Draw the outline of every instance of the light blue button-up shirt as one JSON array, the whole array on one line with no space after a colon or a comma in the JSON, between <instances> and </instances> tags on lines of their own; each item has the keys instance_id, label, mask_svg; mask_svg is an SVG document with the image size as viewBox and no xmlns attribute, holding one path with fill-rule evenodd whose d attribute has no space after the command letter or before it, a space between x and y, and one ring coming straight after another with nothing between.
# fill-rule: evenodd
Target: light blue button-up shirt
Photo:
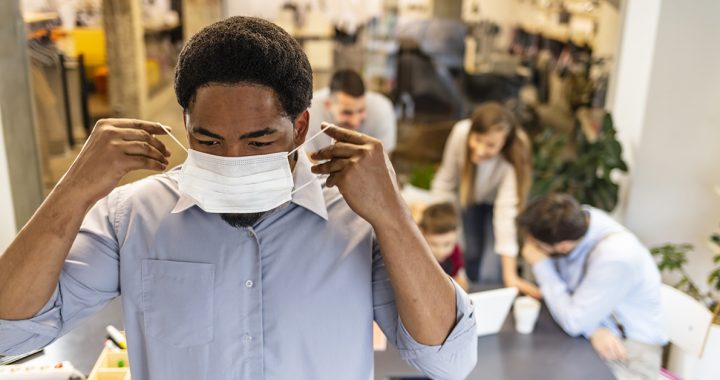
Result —
<instances>
[{"instance_id":1,"label":"light blue button-up shirt","mask_svg":"<svg viewBox=\"0 0 720 380\"><path fill-rule=\"evenodd\" d=\"M651 345L664 345L667 341L663 325L660 289L661 281L658 269L648 249L631 233L601 210L585 206L590 218L589 230L569 256L540 261L534 265L533 270L542 292L545 303L556 321L569 334L575 336L582 335L589 338L598 327L606 327L619 336L618 322L623 326L627 338Z\"/></svg>"},{"instance_id":2,"label":"light blue button-up shirt","mask_svg":"<svg viewBox=\"0 0 720 380\"><path fill-rule=\"evenodd\" d=\"M226 224L218 214L209 214L191 205L181 205L177 184L178 169L117 188L89 211L64 265L56 291L44 307L30 320L0 321L0 353L18 353L45 346L122 293L132 379L371 379L373 375L372 323L375 319L405 360L429 376L441 379L459 379L467 375L475 364L477 354L474 316L467 295L456 285L457 323L442 346L425 346L415 341L404 327L397 312L393 290L371 226L352 211L335 188L324 188L310 171L308 159L301 153L294 175L295 184L313 183L294 194L292 202L268 215L251 228L237 229Z\"/></svg>"}]
</instances>

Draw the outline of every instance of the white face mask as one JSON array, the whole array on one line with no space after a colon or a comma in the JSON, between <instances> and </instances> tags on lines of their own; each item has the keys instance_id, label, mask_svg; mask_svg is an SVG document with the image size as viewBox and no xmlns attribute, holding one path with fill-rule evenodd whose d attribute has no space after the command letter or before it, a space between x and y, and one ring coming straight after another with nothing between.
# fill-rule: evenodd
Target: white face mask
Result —
<instances>
[{"instance_id":1,"label":"white face mask","mask_svg":"<svg viewBox=\"0 0 720 380\"><path fill-rule=\"evenodd\" d=\"M163 126L169 136L187 152L188 156L180 172L178 183L180 192L192 197L200 208L209 213L260 213L274 209L290 201L294 193L309 185L312 181L294 189L293 177L288 158L299 150L302 144L289 153L283 152L261 155L237 157L223 157L185 149L179 141ZM305 144L324 132L321 131L305 141Z\"/></svg>"}]
</instances>

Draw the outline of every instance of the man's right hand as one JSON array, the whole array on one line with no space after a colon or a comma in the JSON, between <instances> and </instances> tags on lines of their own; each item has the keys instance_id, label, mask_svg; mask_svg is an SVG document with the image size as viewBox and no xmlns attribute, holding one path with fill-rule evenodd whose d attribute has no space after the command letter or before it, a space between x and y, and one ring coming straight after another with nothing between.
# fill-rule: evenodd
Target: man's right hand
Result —
<instances>
[{"instance_id":1,"label":"man's right hand","mask_svg":"<svg viewBox=\"0 0 720 380\"><path fill-rule=\"evenodd\" d=\"M64 262L77 235L87 209L103 197L110 193L124 175L131 171L139 169L164 170L168 163L166 158L170 154L163 144L152 135L167 133L156 123L127 119L105 119L98 122L71 167L10 245L0 256L0 319L16 320L27 319L36 314L49 299L55 290Z\"/></svg>"},{"instance_id":2,"label":"man's right hand","mask_svg":"<svg viewBox=\"0 0 720 380\"><path fill-rule=\"evenodd\" d=\"M164 170L167 166L170 153L161 141L157 139L154 135L166 134L165 130L157 123L131 119L101 119L97 123L80 153L58 185L79 195L91 205L111 192L115 188L122 177L132 171L141 169L158 170Z\"/></svg>"}]
</instances>

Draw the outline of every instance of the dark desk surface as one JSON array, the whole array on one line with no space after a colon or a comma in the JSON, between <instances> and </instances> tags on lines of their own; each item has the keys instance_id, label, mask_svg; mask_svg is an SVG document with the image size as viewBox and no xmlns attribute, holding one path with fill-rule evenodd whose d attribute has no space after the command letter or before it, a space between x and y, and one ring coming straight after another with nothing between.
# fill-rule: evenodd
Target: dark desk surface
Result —
<instances>
[{"instance_id":1,"label":"dark desk surface","mask_svg":"<svg viewBox=\"0 0 720 380\"><path fill-rule=\"evenodd\" d=\"M492 336L479 337L478 346L478 365L467 379L531 379L535 380L550 379L554 380L571 379L613 379L612 374L585 339L576 339L568 337L555 323L544 307L533 333L527 336L515 333L512 316L508 317L500 333ZM80 371L89 374L101 351L105 335L105 326L110 323L121 329L122 320L120 299L116 299L99 313L85 321L80 326L46 348L44 352L23 360L37 364L51 364L68 359ZM375 352L375 380L382 380L394 376L410 376L419 374L401 360L396 350L389 345L387 351Z\"/></svg>"},{"instance_id":2,"label":"dark desk surface","mask_svg":"<svg viewBox=\"0 0 720 380\"><path fill-rule=\"evenodd\" d=\"M533 333L526 335L516 333L511 312L498 335L478 337L478 363L467 379L509 379L556 380L573 379L596 380L615 379L609 369L597 355L588 341L582 338L572 338L565 334L553 320L544 305ZM419 376L418 372L401 360L399 355L393 347L389 345L387 351L375 353L375 380L384 380L389 378L407 376Z\"/></svg>"}]
</instances>

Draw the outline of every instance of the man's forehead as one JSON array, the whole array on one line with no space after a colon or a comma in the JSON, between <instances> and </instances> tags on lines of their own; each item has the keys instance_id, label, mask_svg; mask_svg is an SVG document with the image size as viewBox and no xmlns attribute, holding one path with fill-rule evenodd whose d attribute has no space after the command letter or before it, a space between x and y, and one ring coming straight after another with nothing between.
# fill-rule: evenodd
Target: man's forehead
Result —
<instances>
[{"instance_id":1,"label":"man's forehead","mask_svg":"<svg viewBox=\"0 0 720 380\"><path fill-rule=\"evenodd\" d=\"M341 91L336 92L332 95L336 102L343 103L352 103L356 104L365 102L365 96L364 94L360 96L356 97Z\"/></svg>"},{"instance_id":2,"label":"man's forehead","mask_svg":"<svg viewBox=\"0 0 720 380\"><path fill-rule=\"evenodd\" d=\"M252 114L260 114L277 116L283 114L283 109L278 98L276 93L270 88L265 86L241 84L233 85L218 84L204 86L198 89L191 104L190 112L194 114L208 112L215 114L219 112L226 114L253 111Z\"/></svg>"},{"instance_id":3,"label":"man's forehead","mask_svg":"<svg viewBox=\"0 0 720 380\"><path fill-rule=\"evenodd\" d=\"M245 132L271 127L279 128L293 125L284 113L274 92L267 87L242 85L231 86L221 85L204 87L198 90L194 102L186 114L186 122L189 126L200 127L207 129L232 127L241 129Z\"/></svg>"}]
</instances>

